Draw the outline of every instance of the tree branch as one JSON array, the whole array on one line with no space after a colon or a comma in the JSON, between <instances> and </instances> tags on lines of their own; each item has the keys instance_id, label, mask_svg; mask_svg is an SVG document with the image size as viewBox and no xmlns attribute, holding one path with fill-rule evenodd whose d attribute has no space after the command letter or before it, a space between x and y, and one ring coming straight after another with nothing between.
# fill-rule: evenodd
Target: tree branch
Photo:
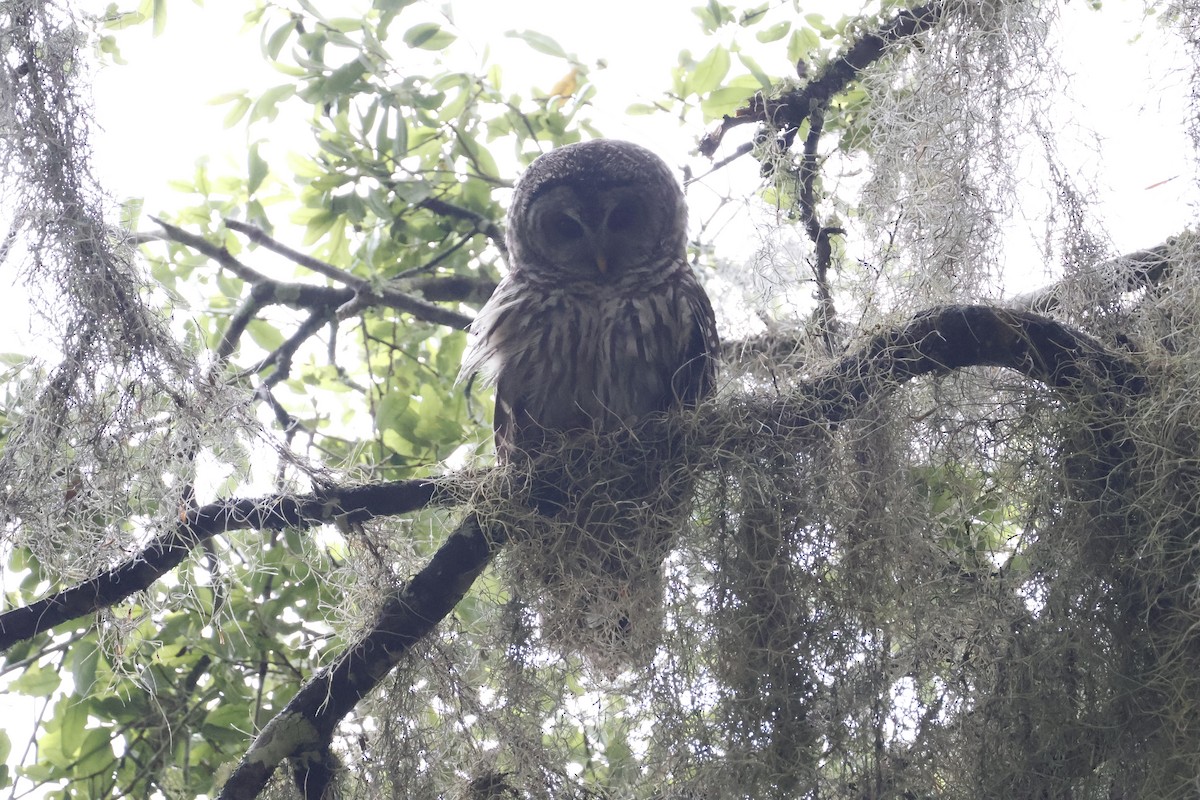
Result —
<instances>
[{"instance_id":1,"label":"tree branch","mask_svg":"<svg viewBox=\"0 0 1200 800\"><path fill-rule=\"evenodd\" d=\"M450 503L450 494L435 480L411 480L338 488L300 496L278 495L261 498L222 501L188 511L182 520L129 560L89 580L22 607L0 614L0 651L63 623L113 605L146 588L178 564L198 545L218 533L251 528L259 529L306 528L329 522L352 524L380 516L389 516Z\"/></svg>"},{"instance_id":2,"label":"tree branch","mask_svg":"<svg viewBox=\"0 0 1200 800\"><path fill-rule=\"evenodd\" d=\"M426 300L433 302L460 302L481 305L487 301L496 288L496 282L481 276L449 275L434 275L395 279L389 284L399 290L418 294Z\"/></svg>"},{"instance_id":3,"label":"tree branch","mask_svg":"<svg viewBox=\"0 0 1200 800\"><path fill-rule=\"evenodd\" d=\"M824 125L825 108L818 106L812 109L809 117L810 127L803 146L803 155L798 169L800 186L799 211L805 230L815 249L815 262L813 266L818 304L815 313L817 320L817 330L825 345L826 352L831 355L837 351L836 334L836 309L829 281L829 271L832 266L832 249L831 236L845 233L842 228L822 225L817 213L816 185L819 174L819 159L818 148Z\"/></svg>"},{"instance_id":4,"label":"tree branch","mask_svg":"<svg viewBox=\"0 0 1200 800\"><path fill-rule=\"evenodd\" d=\"M332 665L310 679L280 713L269 722L259 734L218 796L224 800L249 800L258 796L280 762L287 757L293 764L295 782L309 797L323 797L323 780L314 786L314 777L322 774L323 755L339 721L386 677L407 652L453 610L503 543L503 531L484 531L475 515L469 515L418 574L391 592L370 630Z\"/></svg>"},{"instance_id":5,"label":"tree branch","mask_svg":"<svg viewBox=\"0 0 1200 800\"><path fill-rule=\"evenodd\" d=\"M227 228L246 235L248 239L270 251L282 256L295 263L344 285L360 290L367 286L367 281L333 265L307 255L283 244L255 225L226 218L224 221Z\"/></svg>"},{"instance_id":6,"label":"tree branch","mask_svg":"<svg viewBox=\"0 0 1200 800\"><path fill-rule=\"evenodd\" d=\"M1031 312L980 306L953 306L924 311L905 325L876 335L855 353L840 360L827 374L808 382L790 396L761 405L755 416L763 427L780 428L842 422L868 400L923 374L943 374L971 366L1007 367L1065 393L1093 397L1107 403L1117 396L1141 394L1147 382L1136 364L1077 330ZM145 588L182 561L191 549L217 533L242 529L306 528L333 521L351 524L375 517L401 514L427 507L451 505L454 497L449 481L411 480L331 489L301 496L278 495L255 499L231 499L188 511L183 520L129 560L89 580L31 604L0 614L0 651L58 625L112 605ZM413 579L416 586L444 580L458 581L452 559L437 557ZM451 539L484 535L461 527ZM698 445L712 447L717 435L711 434ZM704 430L720 430L720 425L701 425ZM724 402L759 403L751 398ZM464 562L460 568L474 569L474 562ZM651 419L645 427L661 423Z\"/></svg>"},{"instance_id":7,"label":"tree branch","mask_svg":"<svg viewBox=\"0 0 1200 800\"><path fill-rule=\"evenodd\" d=\"M417 207L423 207L436 214L464 220L472 223L477 230L487 236L500 251L503 256L507 257L507 250L504 231L491 219L474 211L434 197L429 197L417 203Z\"/></svg>"},{"instance_id":8,"label":"tree branch","mask_svg":"<svg viewBox=\"0 0 1200 800\"><path fill-rule=\"evenodd\" d=\"M1033 313L979 306L951 306L924 312L904 325L873 337L854 354L840 360L827 374L807 383L790 398L775 400L755 409L756 434L845 421L868 400L891 392L915 377L975 366L1008 367L1067 395L1097 399L1107 403L1114 396L1136 395L1146 389L1146 379L1135 364L1078 331ZM369 631L332 666L313 677L255 740L219 795L226 800L254 799L282 760L292 758L295 782L309 790L320 771L321 758L339 721L384 678L412 647L455 607L504 541L502 531L484 531L474 516L468 516L421 572L392 592ZM621 440L636 448L638 441L657 442L669 430L646 430L670 424L670 418L655 417ZM721 426L700 422L702 431L721 431ZM712 445L718 435L711 433L699 445Z\"/></svg>"},{"instance_id":9,"label":"tree branch","mask_svg":"<svg viewBox=\"0 0 1200 800\"><path fill-rule=\"evenodd\" d=\"M768 123L775 129L797 129L813 108L825 108L834 96L846 90L862 70L883 56L891 45L927 30L940 20L944 12L943 2L937 0L918 8L900 11L890 22L875 32L862 35L838 58L831 61L820 74L799 89L787 92L774 99L767 99L760 92L748 105L723 119L720 127L704 136L699 145L700 152L711 158L719 147L725 134L734 127L749 123Z\"/></svg>"},{"instance_id":10,"label":"tree branch","mask_svg":"<svg viewBox=\"0 0 1200 800\"><path fill-rule=\"evenodd\" d=\"M1147 379L1137 364L1082 332L1051 319L1028 312L975 305L941 307L918 314L907 325L875 335L854 354L841 359L830 373L813 381L802 394L806 402L781 410L783 419L805 422L841 422L868 400L919 376L945 374L968 367L989 366L1011 369L1076 399L1089 398L1105 403L1114 398L1139 395L1147 389Z\"/></svg>"},{"instance_id":11,"label":"tree branch","mask_svg":"<svg viewBox=\"0 0 1200 800\"><path fill-rule=\"evenodd\" d=\"M368 282L329 264L307 256L279 243L255 227L234 221L226 221L231 229L241 232L253 231L252 240L311 269L348 285L333 287L273 280L247 266L230 254L226 248L212 244L203 238L156 218L151 218L163 228L169 239L192 248L215 261L252 285L252 292L261 305L281 305L317 312L335 309L341 317L368 307L385 306L410 314L417 319L458 329L465 329L472 321L471 317L414 296L401 288L429 286L439 299L459 301L456 291L463 293L463 300L477 297L482 287L493 284L483 280L472 287L453 276L448 280L432 277L406 284L386 285L377 292L372 290ZM241 320L242 326L250 320Z\"/></svg>"},{"instance_id":12,"label":"tree branch","mask_svg":"<svg viewBox=\"0 0 1200 800\"><path fill-rule=\"evenodd\" d=\"M1180 256L1193 250L1200 241L1200 234L1186 231L1154 247L1130 253L1098 263L1089 268L1089 276L1103 284L1115 295L1157 285L1167 277L1174 266L1180 262ZM1064 280L1046 287L1013 298L1009 304L1013 307L1043 314L1051 313L1059 309L1070 293L1070 288Z\"/></svg>"},{"instance_id":13,"label":"tree branch","mask_svg":"<svg viewBox=\"0 0 1200 800\"><path fill-rule=\"evenodd\" d=\"M168 239L196 250L209 257L241 279L253 284L271 282L266 276L245 265L230 253L227 248L210 243L202 236L191 233L154 216L149 218L163 229Z\"/></svg>"},{"instance_id":14,"label":"tree branch","mask_svg":"<svg viewBox=\"0 0 1200 800\"><path fill-rule=\"evenodd\" d=\"M260 372L273 365L275 369L264 383L271 388L290 377L293 357L300 346L332 319L332 313L328 310L318 310L312 312L309 316L285 342L265 357L256 367L252 368L254 372Z\"/></svg>"}]
</instances>

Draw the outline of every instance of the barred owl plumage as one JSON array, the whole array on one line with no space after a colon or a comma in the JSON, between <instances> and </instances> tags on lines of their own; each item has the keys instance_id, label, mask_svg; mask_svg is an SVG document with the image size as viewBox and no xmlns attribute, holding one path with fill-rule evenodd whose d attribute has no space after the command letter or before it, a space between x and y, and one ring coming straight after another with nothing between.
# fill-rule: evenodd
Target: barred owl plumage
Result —
<instances>
[{"instance_id":1,"label":"barred owl plumage","mask_svg":"<svg viewBox=\"0 0 1200 800\"><path fill-rule=\"evenodd\" d=\"M479 372L496 384L495 432L498 457L505 462L521 451L537 452L546 431L612 430L647 414L695 404L713 388L718 340L711 303L686 262L686 207L682 191L664 162L645 148L623 141L596 140L559 148L535 160L519 182L510 207L507 240L510 270L472 325L473 342L463 362L463 376Z\"/></svg>"},{"instance_id":2,"label":"barred owl plumage","mask_svg":"<svg viewBox=\"0 0 1200 800\"><path fill-rule=\"evenodd\" d=\"M495 435L498 459L503 463L524 462L584 431L613 433L652 413L695 405L713 389L719 343L711 303L686 262L686 209L683 194L667 166L648 150L624 141L599 140L562 147L535 160L517 185L509 214L507 241L510 270L472 325L472 339L461 374L481 372L496 385ZM633 460L576 436L562 451L562 470L538 469L528 492L539 517L525 520L510 542L512 576L538 615L543 636L588 657L595 665L623 665L652 653L661 620L662 564L687 513L693 482L673 464L670 448Z\"/></svg>"}]
</instances>

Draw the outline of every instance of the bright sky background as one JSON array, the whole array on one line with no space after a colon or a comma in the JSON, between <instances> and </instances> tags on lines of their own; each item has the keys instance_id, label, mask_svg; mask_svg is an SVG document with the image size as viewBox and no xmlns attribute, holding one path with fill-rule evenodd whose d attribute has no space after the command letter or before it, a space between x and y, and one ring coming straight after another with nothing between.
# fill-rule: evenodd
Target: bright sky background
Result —
<instances>
[{"instance_id":1,"label":"bright sky background","mask_svg":"<svg viewBox=\"0 0 1200 800\"><path fill-rule=\"evenodd\" d=\"M1094 188L1091 209L1118 254L1156 245L1195 221L1200 184L1185 128L1189 59L1176 38L1145 18L1138 0L1110 0L1099 14L1077 0L1065 6L1055 32L1069 80L1054 105L1077 147L1065 142L1060 153L1081 176L1080 188ZM164 35L154 38L148 23L120 34L120 47L129 64L101 69L96 82L96 111L101 130L94 140L97 175L115 198L143 197L146 213L168 213L188 201L168 188L169 179L191 177L197 160L207 156L212 173L245 175L247 146L267 129L223 128L227 105L210 105L211 98L244 89L254 93L290 80L261 59L257 25L247 29L242 20L248 4L231 0L211 0L204 6L171 0ZM493 63L501 67L505 91L528 96L534 86L544 93L567 72L567 65L504 33L531 29L549 35L591 69L588 77L598 88L590 118L605 135L637 141L658 152L673 167L689 166L695 176L706 173L711 163L694 154L701 123L682 128L673 115L628 116L624 110L634 102L653 102L667 88L681 49L700 57L719 41L728 43L729 29L706 38L692 9L702 0L609 0L601 10L559 0L453 0L456 69L481 72ZM795 283L808 269L794 255L799 231L775 225L768 210L724 215L719 254L736 266L734 282L712 279L711 285L725 335L743 335L762 329L755 309L768 307L803 318L812 308L811 288ZM1005 296L1013 297L1045 286L1060 275L1058 264L1045 264L1040 253L1046 188L1031 187L1028 218L1011 220L1004 279ZM693 220L707 218L721 197L750 198L758 186L758 165L745 157L688 189ZM276 171L282 169L287 150L311 150L306 106L293 99L294 125L271 125L272 141L262 149ZM446 22L431 3L406 7L391 26L394 53L406 53L399 36L410 26L425 21ZM822 13L829 20L860 12L862 0L806 0L801 13ZM769 74L789 74L782 40L751 52ZM754 259L764 249L779 270L749 281L737 265ZM429 52L407 51L413 73L436 74ZM730 134L722 157L752 132L749 125ZM349 16L359 4L326 3L320 7ZM791 11L789 2L775 6L776 20ZM851 258L862 252L850 237L845 243ZM744 34L738 42L748 48L759 44ZM494 150L504 170L505 147Z\"/></svg>"},{"instance_id":2,"label":"bright sky background","mask_svg":"<svg viewBox=\"0 0 1200 800\"><path fill-rule=\"evenodd\" d=\"M1071 154L1097 188L1097 207L1117 250L1123 252L1157 244L1195 219L1196 169L1185 133L1188 58L1176 40L1142 19L1139 2L1113 0L1098 14L1076 0L1065 8L1060 26L1067 70L1073 75L1062 105L1081 131L1095 131L1095 140L1081 134L1078 150ZM256 29L238 33L247 3L211 0L204 7L173 0L164 34L154 39L147 24L126 32L119 38L128 66L107 67L97 76L96 113L103 131L94 139L97 174L115 197L142 196L150 213L167 210L181 201L166 186L167 179L190 176L197 158L210 155L214 168L244 169L247 140L244 129L221 127L227 107L206 104L211 98L230 91L261 89L288 80L261 60ZM498 3L491 0L458 0L452 4L460 39L475 43L479 63L487 46L490 62L502 65L506 90L524 94L533 85L545 90L566 72L561 62L532 52L523 42L502 36L504 31L531 29L551 35L586 64L606 60L607 68L590 72L599 89L592 118L606 135L637 140L656 150L672 165L683 164L701 130L681 128L666 115L629 117L622 112L630 103L654 98L667 85L681 48L701 54L714 43L705 39L691 10L700 0L610 0L602 9L553 0ZM857 10L859 4L845 0L805 2L803 12L820 11L832 18ZM404 10L391 28L397 34L429 14L416 6ZM752 180L757 166L748 158L726 169L730 180ZM783 73L784 65L767 61L782 48L764 47L763 67ZM296 126L295 148L307 145L308 133L302 122ZM697 158L692 166L702 172L705 162Z\"/></svg>"}]
</instances>

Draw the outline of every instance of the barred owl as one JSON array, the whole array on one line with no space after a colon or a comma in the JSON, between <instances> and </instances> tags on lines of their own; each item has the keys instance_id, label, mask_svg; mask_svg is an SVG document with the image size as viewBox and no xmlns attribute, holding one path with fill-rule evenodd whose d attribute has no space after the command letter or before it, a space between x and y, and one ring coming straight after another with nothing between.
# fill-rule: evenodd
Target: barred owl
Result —
<instances>
[{"instance_id":1,"label":"barred owl","mask_svg":"<svg viewBox=\"0 0 1200 800\"><path fill-rule=\"evenodd\" d=\"M496 385L495 435L498 458L506 462L519 452L537 452L546 431L611 430L647 414L694 404L713 388L718 340L711 303L686 262L686 207L682 192L666 164L651 152L630 142L595 140L559 148L535 160L518 184L509 213L507 240L510 270L472 325L473 342L463 361L462 376L481 372Z\"/></svg>"},{"instance_id":2,"label":"barred owl","mask_svg":"<svg viewBox=\"0 0 1200 800\"><path fill-rule=\"evenodd\" d=\"M683 194L665 163L644 148L626 142L599 140L562 147L535 160L517 186L509 214L507 242L510 270L471 327L473 338L461 374L481 372L496 385L495 435L498 460L517 463L560 444L566 433L618 431L648 414L694 405L713 389L718 340L712 307L686 261L686 209ZM544 638L569 646L598 665L622 665L651 653L661 619L662 565L688 509L693 484L665 451L634 460L574 437L584 443L567 446L559 469L534 474L529 497L540 516L523 524L509 545L513 577L538 615Z\"/></svg>"}]
</instances>

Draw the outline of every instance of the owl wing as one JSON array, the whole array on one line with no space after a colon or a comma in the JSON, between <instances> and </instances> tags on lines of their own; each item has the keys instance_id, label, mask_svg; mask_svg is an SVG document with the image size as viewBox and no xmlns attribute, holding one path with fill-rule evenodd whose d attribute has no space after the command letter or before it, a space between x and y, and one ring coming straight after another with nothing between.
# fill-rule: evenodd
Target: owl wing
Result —
<instances>
[{"instance_id":1,"label":"owl wing","mask_svg":"<svg viewBox=\"0 0 1200 800\"><path fill-rule=\"evenodd\" d=\"M519 327L520 320L530 317L529 305L531 294L525 288L516 273L510 272L501 281L470 327L470 342L464 355L457 382L461 383L480 376L484 385L493 385L497 388L494 415L494 430L497 455L501 462L508 460L519 450L526 449L527 443L518 434L518 420L523 420L521 428L529 427L529 416L522 406L520 392L514 390L512 376L506 377L502 364L520 353L514 353L515 344L523 340Z\"/></svg>"},{"instance_id":2,"label":"owl wing","mask_svg":"<svg viewBox=\"0 0 1200 800\"><path fill-rule=\"evenodd\" d=\"M681 282L680 288L691 318L691 328L681 366L677 369L672 377L672 389L676 402L685 407L693 407L706 397L715 387L720 344L714 313L707 293L689 272Z\"/></svg>"},{"instance_id":3,"label":"owl wing","mask_svg":"<svg viewBox=\"0 0 1200 800\"><path fill-rule=\"evenodd\" d=\"M511 462L514 457L522 453L539 453L545 440L545 430L533 420L521 399L521 393L509 387L503 374L497 380L493 427L495 447L498 460L502 463Z\"/></svg>"}]
</instances>

